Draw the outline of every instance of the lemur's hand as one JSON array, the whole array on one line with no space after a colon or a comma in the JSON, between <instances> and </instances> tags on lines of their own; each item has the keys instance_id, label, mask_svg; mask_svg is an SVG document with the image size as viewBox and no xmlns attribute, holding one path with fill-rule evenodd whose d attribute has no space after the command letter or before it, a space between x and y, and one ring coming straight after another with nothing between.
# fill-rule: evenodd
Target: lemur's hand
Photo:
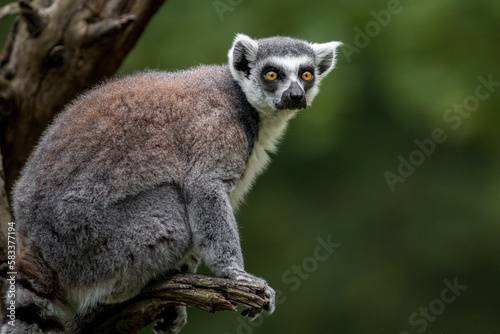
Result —
<instances>
[{"instance_id":1,"label":"lemur's hand","mask_svg":"<svg viewBox=\"0 0 500 334\"><path fill-rule=\"evenodd\" d=\"M246 272L246 271L239 269L231 268L229 272L225 276L230 279L244 281L264 286L265 288L264 295L269 299L268 303L264 305L262 309L247 309L242 312L242 316L247 316L253 319L253 318L257 317L264 309L270 313L273 313L275 309L275 292L268 284L264 279L255 276Z\"/></svg>"}]
</instances>

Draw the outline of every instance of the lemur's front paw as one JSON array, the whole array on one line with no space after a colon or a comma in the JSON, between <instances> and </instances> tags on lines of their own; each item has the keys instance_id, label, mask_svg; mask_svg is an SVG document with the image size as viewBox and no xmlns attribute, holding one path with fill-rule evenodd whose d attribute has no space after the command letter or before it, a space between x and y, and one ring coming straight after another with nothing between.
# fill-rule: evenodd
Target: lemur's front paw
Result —
<instances>
[{"instance_id":1,"label":"lemur's front paw","mask_svg":"<svg viewBox=\"0 0 500 334\"><path fill-rule=\"evenodd\" d=\"M268 284L264 279L257 277L246 272L242 270L236 269L231 271L226 277L232 279L244 281L265 286L264 294L270 301L262 307L262 308L270 313L273 313L275 309L275 292ZM247 309L242 312L242 316L247 316L251 318L257 317L262 311L262 309Z\"/></svg>"}]
</instances>

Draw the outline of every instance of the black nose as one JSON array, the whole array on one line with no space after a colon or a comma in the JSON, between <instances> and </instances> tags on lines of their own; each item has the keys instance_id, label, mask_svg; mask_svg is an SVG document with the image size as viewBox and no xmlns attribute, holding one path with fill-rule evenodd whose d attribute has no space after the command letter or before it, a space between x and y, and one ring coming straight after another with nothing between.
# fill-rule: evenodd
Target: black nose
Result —
<instances>
[{"instance_id":1,"label":"black nose","mask_svg":"<svg viewBox=\"0 0 500 334\"><path fill-rule=\"evenodd\" d=\"M290 99L294 102L298 102L303 101L301 100L305 98L304 93L304 91L297 82L292 82L287 91L288 91L288 95Z\"/></svg>"},{"instance_id":2,"label":"black nose","mask_svg":"<svg viewBox=\"0 0 500 334\"><path fill-rule=\"evenodd\" d=\"M296 82L292 82L290 86L286 92L288 97L286 100L287 100L286 105L286 109L302 109L306 107L306 102L305 93L301 86Z\"/></svg>"},{"instance_id":3,"label":"black nose","mask_svg":"<svg viewBox=\"0 0 500 334\"><path fill-rule=\"evenodd\" d=\"M293 92L294 91L290 92L290 99L293 101L298 102L302 101L305 97L302 91L297 91Z\"/></svg>"},{"instance_id":4,"label":"black nose","mask_svg":"<svg viewBox=\"0 0 500 334\"><path fill-rule=\"evenodd\" d=\"M302 87L296 82L292 82L287 90L283 92L280 102L276 106L277 109L289 109L293 110L306 108L307 105L306 100L305 93Z\"/></svg>"}]
</instances>

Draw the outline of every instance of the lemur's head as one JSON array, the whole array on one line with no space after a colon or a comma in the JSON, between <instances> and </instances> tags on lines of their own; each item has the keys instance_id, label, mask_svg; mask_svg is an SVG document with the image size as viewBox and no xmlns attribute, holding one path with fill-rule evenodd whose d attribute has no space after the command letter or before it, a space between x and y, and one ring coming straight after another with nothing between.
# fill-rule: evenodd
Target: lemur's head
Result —
<instances>
[{"instance_id":1,"label":"lemur's head","mask_svg":"<svg viewBox=\"0 0 500 334\"><path fill-rule=\"evenodd\" d=\"M301 40L285 37L274 37L256 40L238 33L228 54L230 70L234 78L240 85L250 103L260 112L266 114L278 110L295 110L305 108L311 104L313 99L318 92L320 82L334 67L335 63L336 49L343 43L335 42L320 44L309 43Z\"/></svg>"}]
</instances>

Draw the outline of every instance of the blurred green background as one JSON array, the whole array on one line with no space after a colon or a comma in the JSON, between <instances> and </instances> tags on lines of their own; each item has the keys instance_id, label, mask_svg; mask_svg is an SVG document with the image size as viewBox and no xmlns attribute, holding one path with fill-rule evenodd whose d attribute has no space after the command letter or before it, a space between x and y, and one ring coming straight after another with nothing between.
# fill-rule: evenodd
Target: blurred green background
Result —
<instances>
[{"instance_id":1,"label":"blurred green background","mask_svg":"<svg viewBox=\"0 0 500 334\"><path fill-rule=\"evenodd\" d=\"M339 53L337 67L324 81L313 106L293 119L284 140L266 173L260 177L237 216L239 222L247 270L264 278L281 293L275 313L250 322L238 314L226 313L209 314L190 308L188 323L182 333L232 334L271 333L392 333L396 334L431 333L500 333L500 113L500 2L491 0L478 1L452 0L316 1L170 0L163 6L121 68L120 75L151 68L166 70L184 69L202 63L224 63L234 35L240 31L256 38L274 35L287 35L315 42L342 41L345 45ZM336 245L331 254L320 246L329 240ZM435 130L444 133L436 140L431 140ZM420 149L415 140L425 144Z\"/></svg>"}]
</instances>

